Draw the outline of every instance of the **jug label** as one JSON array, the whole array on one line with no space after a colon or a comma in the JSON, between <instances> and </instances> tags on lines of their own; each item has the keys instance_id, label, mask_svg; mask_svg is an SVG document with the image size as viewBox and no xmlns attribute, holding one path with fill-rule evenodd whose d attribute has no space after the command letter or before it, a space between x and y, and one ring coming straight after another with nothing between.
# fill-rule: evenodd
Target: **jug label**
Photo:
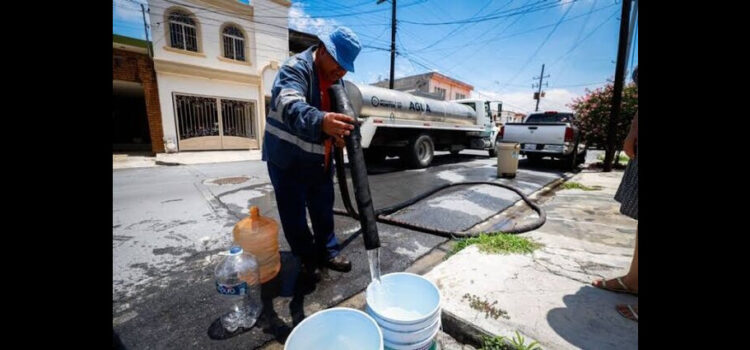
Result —
<instances>
[{"instance_id":1,"label":"jug label","mask_svg":"<svg viewBox=\"0 0 750 350\"><path fill-rule=\"evenodd\" d=\"M216 282L217 291L221 294L226 295L245 295L248 288L246 281L241 283L232 285L223 284Z\"/></svg>"}]
</instances>

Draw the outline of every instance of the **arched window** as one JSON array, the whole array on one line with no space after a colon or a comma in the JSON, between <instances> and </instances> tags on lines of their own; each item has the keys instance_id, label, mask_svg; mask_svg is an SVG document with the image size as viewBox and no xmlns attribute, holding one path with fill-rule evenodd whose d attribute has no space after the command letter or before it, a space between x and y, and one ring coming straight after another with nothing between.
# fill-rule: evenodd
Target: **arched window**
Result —
<instances>
[{"instance_id":1,"label":"arched window","mask_svg":"<svg viewBox=\"0 0 750 350\"><path fill-rule=\"evenodd\" d=\"M229 25L222 30L223 48L223 53L225 58L241 61L245 61L245 55L244 36L241 30L235 26Z\"/></svg>"},{"instance_id":2,"label":"arched window","mask_svg":"<svg viewBox=\"0 0 750 350\"><path fill-rule=\"evenodd\" d=\"M169 29L170 47L196 52L198 52L197 33L197 29L196 22L192 19L188 13L178 10L174 10L169 16Z\"/></svg>"}]
</instances>

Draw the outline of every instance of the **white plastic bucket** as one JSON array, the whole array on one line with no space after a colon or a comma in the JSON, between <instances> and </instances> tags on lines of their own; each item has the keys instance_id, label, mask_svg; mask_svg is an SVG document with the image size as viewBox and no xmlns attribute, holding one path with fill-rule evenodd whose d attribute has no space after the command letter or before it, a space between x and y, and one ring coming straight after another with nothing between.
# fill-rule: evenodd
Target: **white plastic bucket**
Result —
<instances>
[{"instance_id":1,"label":"white plastic bucket","mask_svg":"<svg viewBox=\"0 0 750 350\"><path fill-rule=\"evenodd\" d=\"M395 350L427 350L433 348L435 341L437 335L439 331L438 327L428 338L422 341L417 343L407 344L400 344L392 343L384 339L385 348Z\"/></svg>"},{"instance_id":2,"label":"white plastic bucket","mask_svg":"<svg viewBox=\"0 0 750 350\"><path fill-rule=\"evenodd\" d=\"M436 335L440 328L440 306L441 296L437 287L430 281L421 276L410 273L394 273L381 276L380 285L374 282L369 285L366 292L366 311L377 323L381 328L384 343L387 348L401 350L408 350L427 349L433 346Z\"/></svg>"},{"instance_id":3,"label":"white plastic bucket","mask_svg":"<svg viewBox=\"0 0 750 350\"><path fill-rule=\"evenodd\" d=\"M384 345L382 333L375 320L365 313L361 311L349 308L333 308L320 311L308 317L295 327L287 338L284 350L335 349L384 350Z\"/></svg>"},{"instance_id":4,"label":"white plastic bucket","mask_svg":"<svg viewBox=\"0 0 750 350\"><path fill-rule=\"evenodd\" d=\"M423 329L429 326L435 322L435 320L440 318L440 313L438 312L431 317L421 322L412 324L404 324L394 323L384 320L380 316L367 306L366 305L365 310L378 324L382 328L387 328L391 330L395 330L403 332L407 332L416 331Z\"/></svg>"},{"instance_id":5,"label":"white plastic bucket","mask_svg":"<svg viewBox=\"0 0 750 350\"><path fill-rule=\"evenodd\" d=\"M437 318L433 324L425 328L413 331L398 331L389 329L381 325L381 330L383 334L384 341L395 344L404 345L412 344L421 342L429 338L435 334L435 330L440 329L440 318Z\"/></svg>"}]
</instances>

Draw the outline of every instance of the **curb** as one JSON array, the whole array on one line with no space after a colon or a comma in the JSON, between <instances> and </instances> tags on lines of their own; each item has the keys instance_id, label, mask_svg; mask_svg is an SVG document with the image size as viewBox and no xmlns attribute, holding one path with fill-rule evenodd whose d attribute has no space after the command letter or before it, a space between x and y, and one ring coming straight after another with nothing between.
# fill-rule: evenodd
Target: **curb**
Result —
<instances>
[{"instance_id":1,"label":"curb","mask_svg":"<svg viewBox=\"0 0 750 350\"><path fill-rule=\"evenodd\" d=\"M495 335L484 329L471 323L448 311L441 309L441 318L442 330L459 342L465 344L470 345L478 349L483 347L485 337L494 338ZM558 187L564 183L575 177L578 173L565 172L563 176L555 180L529 195L529 199L536 200L540 197L554 191ZM518 206L524 206L523 200L520 200L496 215L500 215ZM506 338L502 338L508 349L516 349L516 347ZM444 262L440 262L436 266Z\"/></svg>"}]
</instances>

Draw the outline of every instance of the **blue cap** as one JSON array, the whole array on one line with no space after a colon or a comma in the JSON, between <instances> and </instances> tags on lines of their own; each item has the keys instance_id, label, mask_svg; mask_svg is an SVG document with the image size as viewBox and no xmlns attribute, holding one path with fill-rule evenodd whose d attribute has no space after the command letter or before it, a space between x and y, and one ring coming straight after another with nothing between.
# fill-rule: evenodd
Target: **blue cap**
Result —
<instances>
[{"instance_id":1,"label":"blue cap","mask_svg":"<svg viewBox=\"0 0 750 350\"><path fill-rule=\"evenodd\" d=\"M354 61L361 50L361 46L355 33L349 28L341 26L335 29L334 31L321 33L318 37L323 43L328 51L340 66L350 72L354 72Z\"/></svg>"},{"instance_id":2,"label":"blue cap","mask_svg":"<svg viewBox=\"0 0 750 350\"><path fill-rule=\"evenodd\" d=\"M234 255L237 254L242 253L243 249L239 246L232 246L230 249L230 254Z\"/></svg>"}]
</instances>

